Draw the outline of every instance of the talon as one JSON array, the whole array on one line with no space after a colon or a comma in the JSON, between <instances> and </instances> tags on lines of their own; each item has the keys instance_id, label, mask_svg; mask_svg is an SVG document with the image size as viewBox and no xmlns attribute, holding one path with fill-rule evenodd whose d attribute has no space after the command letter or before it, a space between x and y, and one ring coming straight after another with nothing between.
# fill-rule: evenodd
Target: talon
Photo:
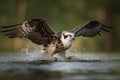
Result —
<instances>
[{"instance_id":1,"label":"talon","mask_svg":"<svg viewBox=\"0 0 120 80\"><path fill-rule=\"evenodd\" d=\"M57 61L57 58L56 57L54 58L55 57L50 57L50 61Z\"/></svg>"},{"instance_id":2,"label":"talon","mask_svg":"<svg viewBox=\"0 0 120 80\"><path fill-rule=\"evenodd\" d=\"M73 59L73 56L69 56L67 59L69 60Z\"/></svg>"}]
</instances>

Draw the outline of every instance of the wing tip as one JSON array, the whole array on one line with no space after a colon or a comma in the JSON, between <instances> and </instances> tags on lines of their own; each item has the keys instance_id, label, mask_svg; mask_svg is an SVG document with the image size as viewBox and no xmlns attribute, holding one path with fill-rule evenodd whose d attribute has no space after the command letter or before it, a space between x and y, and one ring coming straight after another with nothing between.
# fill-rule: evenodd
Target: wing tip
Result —
<instances>
[{"instance_id":1,"label":"wing tip","mask_svg":"<svg viewBox=\"0 0 120 80\"><path fill-rule=\"evenodd\" d=\"M103 27L101 27L102 30L106 32L112 32L110 31L115 29L115 28L102 24Z\"/></svg>"},{"instance_id":2,"label":"wing tip","mask_svg":"<svg viewBox=\"0 0 120 80\"><path fill-rule=\"evenodd\" d=\"M116 29L114 28L103 24L103 27L110 29Z\"/></svg>"}]
</instances>

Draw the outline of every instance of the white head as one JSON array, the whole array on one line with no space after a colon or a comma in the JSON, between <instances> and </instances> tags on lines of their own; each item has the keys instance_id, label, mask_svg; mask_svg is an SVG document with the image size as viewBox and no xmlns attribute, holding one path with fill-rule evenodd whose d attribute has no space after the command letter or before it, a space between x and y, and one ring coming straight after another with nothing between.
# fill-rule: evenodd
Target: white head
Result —
<instances>
[{"instance_id":1,"label":"white head","mask_svg":"<svg viewBox=\"0 0 120 80\"><path fill-rule=\"evenodd\" d=\"M75 34L70 32L64 31L63 31L61 35L61 40L62 42L64 47L66 48L70 47L75 38Z\"/></svg>"}]
</instances>

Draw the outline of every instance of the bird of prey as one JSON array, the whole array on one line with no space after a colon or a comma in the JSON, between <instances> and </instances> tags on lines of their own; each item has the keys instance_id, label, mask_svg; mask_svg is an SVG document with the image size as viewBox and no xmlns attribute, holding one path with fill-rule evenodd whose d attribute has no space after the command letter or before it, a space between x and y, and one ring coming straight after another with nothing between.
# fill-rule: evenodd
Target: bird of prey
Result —
<instances>
[{"instance_id":1,"label":"bird of prey","mask_svg":"<svg viewBox=\"0 0 120 80\"><path fill-rule=\"evenodd\" d=\"M85 37L94 37L98 35L100 36L100 33L103 32L110 32L111 28L112 29L114 28L105 25L99 22L100 21L92 20L88 21L85 23L72 29L73 30L65 31L57 32L52 29L49 25L45 19L29 19L31 20L27 20L20 24L13 25L9 26L4 26L0 27L1 31L0 31L2 34L3 32L5 36L8 36L8 38L26 38L30 40L34 43L39 45L43 45L45 53L48 53L50 55L51 59L54 59L53 56L55 53L61 53L64 57L66 60L65 54L66 50L68 50L71 46L76 37L82 36Z\"/></svg>"}]
</instances>

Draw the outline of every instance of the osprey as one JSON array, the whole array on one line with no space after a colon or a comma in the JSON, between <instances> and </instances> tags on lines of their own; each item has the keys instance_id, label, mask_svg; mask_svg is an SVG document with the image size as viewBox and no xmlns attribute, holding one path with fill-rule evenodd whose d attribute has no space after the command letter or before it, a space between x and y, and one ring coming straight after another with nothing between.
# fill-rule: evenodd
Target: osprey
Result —
<instances>
[{"instance_id":1,"label":"osprey","mask_svg":"<svg viewBox=\"0 0 120 80\"><path fill-rule=\"evenodd\" d=\"M44 47L45 53L47 53L52 57L50 58L54 59L53 56L56 53L62 53L62 56L63 54L64 58L66 58L65 55L66 50L70 48L72 44L76 37L80 36L89 37L95 37L97 35L101 36L100 35L101 31L107 32L111 32L109 30L114 28L105 25L95 20L87 21L86 23L74 28L75 29L73 29L69 31L65 31L57 32L55 31L50 27L45 19L33 19L25 21L23 23L9 26L6 26L0 27L1 29L0 33L1 32L5 34L5 36L8 36L8 38L17 38L15 37L22 38L26 38L30 40L34 43L39 45L43 45Z\"/></svg>"}]
</instances>

